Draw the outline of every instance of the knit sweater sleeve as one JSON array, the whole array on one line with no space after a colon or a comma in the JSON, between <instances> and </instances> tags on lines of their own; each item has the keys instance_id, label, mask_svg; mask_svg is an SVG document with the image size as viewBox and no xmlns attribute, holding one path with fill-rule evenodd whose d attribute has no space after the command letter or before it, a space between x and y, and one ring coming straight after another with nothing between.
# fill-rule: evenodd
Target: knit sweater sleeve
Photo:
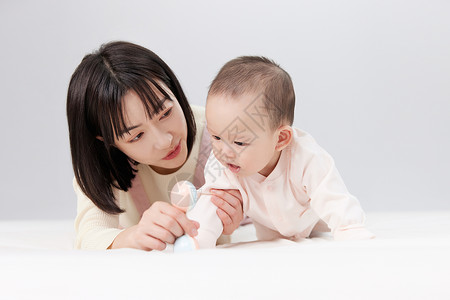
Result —
<instances>
[{"instance_id":1,"label":"knit sweater sleeve","mask_svg":"<svg viewBox=\"0 0 450 300\"><path fill-rule=\"evenodd\" d=\"M75 221L76 240L74 245L76 249L96 250L105 250L110 246L118 234L122 231L119 227L119 216L106 213L101 210L82 192L75 179L73 181L73 185L77 198L77 215Z\"/></svg>"}]
</instances>

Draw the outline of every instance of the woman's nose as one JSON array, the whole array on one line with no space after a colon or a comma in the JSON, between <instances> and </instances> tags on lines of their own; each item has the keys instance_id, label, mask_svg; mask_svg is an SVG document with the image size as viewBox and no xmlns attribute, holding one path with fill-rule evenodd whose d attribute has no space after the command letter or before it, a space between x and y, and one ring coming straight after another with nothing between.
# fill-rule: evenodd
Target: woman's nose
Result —
<instances>
[{"instance_id":1,"label":"woman's nose","mask_svg":"<svg viewBox=\"0 0 450 300\"><path fill-rule=\"evenodd\" d=\"M155 137L155 147L159 150L164 150L169 148L172 146L173 136L170 132L156 130Z\"/></svg>"}]
</instances>

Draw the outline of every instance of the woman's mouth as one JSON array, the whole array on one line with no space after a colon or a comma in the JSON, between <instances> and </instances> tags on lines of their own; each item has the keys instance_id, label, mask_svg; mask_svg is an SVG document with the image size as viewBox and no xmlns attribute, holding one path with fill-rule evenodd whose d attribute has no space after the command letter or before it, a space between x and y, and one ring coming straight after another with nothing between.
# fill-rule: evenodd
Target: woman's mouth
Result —
<instances>
[{"instance_id":1,"label":"woman's mouth","mask_svg":"<svg viewBox=\"0 0 450 300\"><path fill-rule=\"evenodd\" d=\"M175 158L176 157L177 157L181 150L181 140L176 147L171 151L167 154L167 156L162 159L164 160L170 160Z\"/></svg>"},{"instance_id":2,"label":"woman's mouth","mask_svg":"<svg viewBox=\"0 0 450 300\"><path fill-rule=\"evenodd\" d=\"M240 167L236 165L228 163L227 165L231 172L235 173L236 174L240 171Z\"/></svg>"}]
</instances>

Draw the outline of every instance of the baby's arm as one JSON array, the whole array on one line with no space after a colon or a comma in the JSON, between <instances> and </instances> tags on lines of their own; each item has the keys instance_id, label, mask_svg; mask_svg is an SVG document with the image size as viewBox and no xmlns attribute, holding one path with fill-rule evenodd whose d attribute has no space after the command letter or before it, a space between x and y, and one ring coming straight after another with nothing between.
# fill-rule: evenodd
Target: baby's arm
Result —
<instances>
[{"instance_id":1,"label":"baby's arm","mask_svg":"<svg viewBox=\"0 0 450 300\"><path fill-rule=\"evenodd\" d=\"M236 185L231 183L233 179L228 177L223 166L218 162L213 153L212 152L205 167L205 184L199 191L199 197L194 207L187 212L187 217L192 220L196 221L201 225L198 229L198 235L193 239L184 236L176 240L174 246L174 252L188 251L194 248L214 248L217 240L223 232L223 224L217 213L217 206L212 203L210 189L236 189ZM194 241L194 246L192 241Z\"/></svg>"},{"instance_id":2,"label":"baby's arm","mask_svg":"<svg viewBox=\"0 0 450 300\"><path fill-rule=\"evenodd\" d=\"M184 235L176 239L174 246L174 252L184 252L197 249L214 248L217 240L220 236L223 230L223 226L222 222L216 213L217 208L211 201L211 194L201 194L197 201L193 200L197 198L195 190L191 195L192 199L190 208L186 214L187 217L191 220L197 221L200 225L197 231L198 233L195 237L191 237ZM173 189L171 195L172 201L177 198L182 200L178 202L185 202L185 196L177 197L177 195ZM185 186L190 184L183 183ZM193 206L196 201L195 207Z\"/></svg>"},{"instance_id":3,"label":"baby's arm","mask_svg":"<svg viewBox=\"0 0 450 300\"><path fill-rule=\"evenodd\" d=\"M216 212L217 208L211 201L211 195L207 194L202 194L199 198L196 204L193 209L187 212L187 215L189 219L197 221L201 225L198 229L198 234L195 238L197 242L200 249L205 248L214 248L217 240L220 236L223 230L223 226L222 222L218 216Z\"/></svg>"},{"instance_id":4,"label":"baby's arm","mask_svg":"<svg viewBox=\"0 0 450 300\"><path fill-rule=\"evenodd\" d=\"M325 221L332 231L335 240L343 240L370 239L376 237L364 227L365 215L358 200L348 192L343 180L335 166L334 161L327 153L323 155L313 158L305 174L307 191L311 199L311 206L321 219Z\"/></svg>"}]
</instances>

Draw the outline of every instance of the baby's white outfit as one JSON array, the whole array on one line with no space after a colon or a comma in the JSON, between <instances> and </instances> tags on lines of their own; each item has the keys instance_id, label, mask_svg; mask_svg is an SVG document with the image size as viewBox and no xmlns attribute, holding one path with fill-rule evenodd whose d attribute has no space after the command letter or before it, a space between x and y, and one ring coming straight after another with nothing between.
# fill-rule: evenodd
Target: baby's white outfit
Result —
<instances>
[{"instance_id":1,"label":"baby's white outfit","mask_svg":"<svg viewBox=\"0 0 450 300\"><path fill-rule=\"evenodd\" d=\"M214 246L223 229L222 223L216 213L217 208L210 200L209 189L238 189L242 196L244 213L252 219L256 229L257 238L261 240L268 240L281 237L295 239L309 237L313 229L326 230L331 230L335 240L358 239L374 238L374 235L364 227L365 215L357 199L349 193L339 173L331 156L306 132L293 128L293 139L289 146L282 150L280 158L274 170L266 178L258 173L244 178L237 176L219 162L212 152L205 167L205 185L199 190L200 196L196 205L187 215L191 219L195 220L200 223L199 233L196 239L200 248L210 248Z\"/></svg>"}]
</instances>

